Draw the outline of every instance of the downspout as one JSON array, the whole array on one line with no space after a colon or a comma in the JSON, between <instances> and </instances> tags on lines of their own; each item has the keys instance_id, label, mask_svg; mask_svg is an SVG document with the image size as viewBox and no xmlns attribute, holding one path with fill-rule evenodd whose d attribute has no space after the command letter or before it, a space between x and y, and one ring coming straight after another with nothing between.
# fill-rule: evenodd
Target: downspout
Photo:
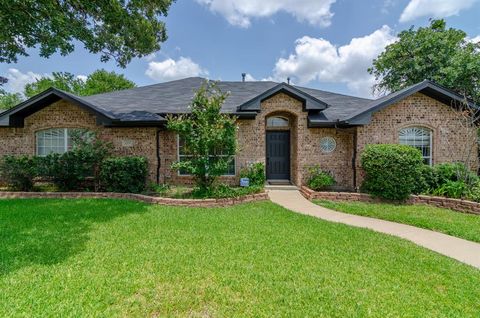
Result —
<instances>
[{"instance_id":1,"label":"downspout","mask_svg":"<svg viewBox=\"0 0 480 318\"><path fill-rule=\"evenodd\" d=\"M157 161L156 174L156 183L159 184L160 184L160 174L161 164L160 149L159 145L160 139L160 129L157 129L156 136L156 157Z\"/></svg>"},{"instance_id":2,"label":"downspout","mask_svg":"<svg viewBox=\"0 0 480 318\"><path fill-rule=\"evenodd\" d=\"M353 180L353 187L354 191L358 191L357 188L357 172L356 168L357 154L357 129L356 126L353 135L353 153L352 160Z\"/></svg>"}]
</instances>

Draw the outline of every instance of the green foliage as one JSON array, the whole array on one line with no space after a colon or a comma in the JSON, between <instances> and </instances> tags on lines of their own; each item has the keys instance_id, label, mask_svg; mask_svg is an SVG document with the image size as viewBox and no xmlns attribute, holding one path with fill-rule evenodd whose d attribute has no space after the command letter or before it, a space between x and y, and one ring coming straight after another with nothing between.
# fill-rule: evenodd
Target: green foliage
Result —
<instances>
[{"instance_id":1,"label":"green foliage","mask_svg":"<svg viewBox=\"0 0 480 318\"><path fill-rule=\"evenodd\" d=\"M247 166L249 167L243 168L240 172L240 178L248 178L249 180L249 185L252 186L264 187L266 179L265 172L265 165L261 162L257 162L259 163L254 163Z\"/></svg>"},{"instance_id":2,"label":"green foliage","mask_svg":"<svg viewBox=\"0 0 480 318\"><path fill-rule=\"evenodd\" d=\"M9 93L2 90L0 90L0 112L10 109L19 104L23 100L21 95L17 93Z\"/></svg>"},{"instance_id":3,"label":"green foliage","mask_svg":"<svg viewBox=\"0 0 480 318\"><path fill-rule=\"evenodd\" d=\"M0 179L8 185L12 190L21 191L29 191L33 190L34 184L34 180L37 175L37 158L30 156L12 156L8 155L3 157L0 163Z\"/></svg>"},{"instance_id":4,"label":"green foliage","mask_svg":"<svg viewBox=\"0 0 480 318\"><path fill-rule=\"evenodd\" d=\"M26 84L24 90L24 95L28 98L32 97L52 87L71 93L78 94L81 92L84 82L73 74L66 72L53 72L51 77L42 77L36 80L35 82Z\"/></svg>"},{"instance_id":5,"label":"green foliage","mask_svg":"<svg viewBox=\"0 0 480 318\"><path fill-rule=\"evenodd\" d=\"M464 164L460 163L443 163L441 164L435 165L434 169L438 179L438 186L441 186L445 184L449 181L460 181L468 185L472 185L478 182L479 180L478 176L468 169Z\"/></svg>"},{"instance_id":6,"label":"green foliage","mask_svg":"<svg viewBox=\"0 0 480 318\"><path fill-rule=\"evenodd\" d=\"M377 145L368 145L362 154L361 161L362 167L366 174L364 181L362 185L362 190L378 197L390 200L406 200L414 191L416 182L420 174L420 168L423 164L423 160L419 150L410 146L394 144L379 144Z\"/></svg>"},{"instance_id":7,"label":"green foliage","mask_svg":"<svg viewBox=\"0 0 480 318\"><path fill-rule=\"evenodd\" d=\"M38 46L41 56L47 58L58 52L62 55L67 55L75 50L75 41L81 42L86 49L94 54L100 54L101 61L105 62L113 58L119 66L124 67L134 58L147 55L160 49L160 44L167 39L165 24L160 20L160 16L166 16L173 0L162 0L150 1L146 0L126 1L62 0L64 1L48 0L36 1L0 0L0 25L0 41L1 45L0 56L0 63L16 63L18 56L28 56L27 50Z\"/></svg>"},{"instance_id":8,"label":"green foliage","mask_svg":"<svg viewBox=\"0 0 480 318\"><path fill-rule=\"evenodd\" d=\"M89 75L86 80L81 90L78 95L88 96L91 95L109 92L121 90L128 89L135 87L135 83L125 78L124 74L118 74L114 72L108 72L102 69L101 70L97 70Z\"/></svg>"},{"instance_id":9,"label":"green foliage","mask_svg":"<svg viewBox=\"0 0 480 318\"><path fill-rule=\"evenodd\" d=\"M81 96L86 96L131 88L135 87L135 83L125 78L123 74L118 74L101 69L90 74L85 81L68 72L53 72L51 77L43 77L34 82L25 85L24 95L29 98L38 94L52 87Z\"/></svg>"},{"instance_id":10,"label":"green foliage","mask_svg":"<svg viewBox=\"0 0 480 318\"><path fill-rule=\"evenodd\" d=\"M172 168L183 171L194 176L197 186L203 190L212 187L218 176L224 174L227 169L229 164L233 159L237 150L236 131L236 117L228 114L221 113L221 108L227 96L226 94L220 91L214 83L210 82L206 82L196 93L190 106L191 114L187 114L175 116L169 115L167 126L169 130L176 132L184 142L184 151L190 155L183 160L175 163Z\"/></svg>"},{"instance_id":11,"label":"green foliage","mask_svg":"<svg viewBox=\"0 0 480 318\"><path fill-rule=\"evenodd\" d=\"M445 20L432 20L429 27L420 27L416 31L413 27L398 34L399 40L389 45L373 62L373 67L367 70L375 76L378 82L375 86L375 90L382 92L389 91L396 91L426 79L432 80L457 92L462 95L478 100L480 96L480 43L472 43L468 41L465 31L451 28L447 29Z\"/></svg>"},{"instance_id":12,"label":"green foliage","mask_svg":"<svg viewBox=\"0 0 480 318\"><path fill-rule=\"evenodd\" d=\"M438 187L438 176L436 170L431 166L427 165L423 165L419 167L419 175L413 190L413 194L425 194L431 192Z\"/></svg>"},{"instance_id":13,"label":"green foliage","mask_svg":"<svg viewBox=\"0 0 480 318\"><path fill-rule=\"evenodd\" d=\"M464 197L468 191L468 188L464 181L451 181L449 180L442 184L436 189L432 191L432 194L436 196L443 196L451 198L456 198L458 199Z\"/></svg>"},{"instance_id":14,"label":"green foliage","mask_svg":"<svg viewBox=\"0 0 480 318\"><path fill-rule=\"evenodd\" d=\"M249 187L233 187L223 184L221 184L216 186L207 188L202 188L198 187L193 190L191 194L192 198L196 198L200 199L207 198L233 198L242 196L261 192L263 190L263 186L253 185Z\"/></svg>"},{"instance_id":15,"label":"green foliage","mask_svg":"<svg viewBox=\"0 0 480 318\"><path fill-rule=\"evenodd\" d=\"M101 168L100 178L102 186L107 192L134 193L140 193L144 191L146 186L146 180L148 172L148 163L146 159L142 157L136 157L133 156L129 157L124 157L108 158L103 160Z\"/></svg>"},{"instance_id":16,"label":"green foliage","mask_svg":"<svg viewBox=\"0 0 480 318\"><path fill-rule=\"evenodd\" d=\"M60 190L64 191L81 190L88 186L86 180L91 180L95 190L99 190L99 182L100 168L102 161L111 154L112 145L109 143L97 138L95 134L84 131L80 131L72 137L73 148L69 151L63 154L50 154L41 159L41 165L39 169L41 175L51 180Z\"/></svg>"},{"instance_id":17,"label":"green foliage","mask_svg":"<svg viewBox=\"0 0 480 318\"><path fill-rule=\"evenodd\" d=\"M324 190L329 187L335 184L335 180L333 176L329 173L325 171L323 171L319 165L315 165L307 168L308 177L307 182L308 187L313 190L317 191Z\"/></svg>"}]
</instances>

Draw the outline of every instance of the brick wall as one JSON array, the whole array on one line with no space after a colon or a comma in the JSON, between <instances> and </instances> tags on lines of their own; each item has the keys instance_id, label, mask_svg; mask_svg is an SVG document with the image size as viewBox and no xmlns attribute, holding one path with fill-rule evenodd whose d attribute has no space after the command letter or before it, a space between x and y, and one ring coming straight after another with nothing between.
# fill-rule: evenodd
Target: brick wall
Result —
<instances>
[{"instance_id":1,"label":"brick wall","mask_svg":"<svg viewBox=\"0 0 480 318\"><path fill-rule=\"evenodd\" d=\"M360 155L366 144L395 144L399 142L399 133L400 129L411 126L422 126L431 129L433 134L432 136L433 148L432 147L433 164L446 162L463 161L469 158L470 164L474 170L478 167L477 149L476 138L471 138L476 136L476 128L467 128L462 121L462 116L455 110L451 106L447 105L420 93L415 94L406 98L399 102L373 114L371 122L369 125L358 127L358 138L357 147L358 155L356 165L359 177L356 185L360 185L363 178L363 172L360 167ZM468 148L472 149L470 156L467 156L466 151Z\"/></svg>"},{"instance_id":2,"label":"brick wall","mask_svg":"<svg viewBox=\"0 0 480 318\"><path fill-rule=\"evenodd\" d=\"M361 152L367 143L398 143L398 130L404 127L416 125L430 127L433 131L433 163L461 160L466 138L473 131L464 129L460 122L458 114L452 108L422 94L416 94L372 115L372 123L362 127L347 129L321 128L307 128L307 112L303 111L301 102L281 92L262 102L260 114L253 120L238 120L238 133L239 150L236 159L237 177L222 177L220 181L228 183L238 183L238 171L252 162L265 162L266 152L265 138L266 132L265 123L267 117L274 115L284 116L290 119L291 145L291 180L298 185L303 184L307 176L306 168L311 165L318 164L324 169L331 172L337 181L337 187L344 189L353 189L353 171L351 162L353 154L353 134L356 128L358 136L358 155L356 163L356 169L358 177L357 185L360 185L362 178L360 163ZM156 141L157 128L149 127L140 128L136 127L112 128L98 126L94 115L76 106L64 101L59 101L26 118L24 128L0 128L0 154L35 154L35 132L42 129L71 127L92 129L98 132L99 136L111 141L115 147L115 152L120 155L141 155L147 157L149 164L149 181L155 181L157 168ZM177 160L177 139L175 134L161 129L159 133L160 169L160 183L192 184L192 177L180 176L169 167ZM338 145L332 153L321 153L319 143L321 138L327 136L333 137ZM477 166L477 161L475 156L472 160L472 165Z\"/></svg>"},{"instance_id":3,"label":"brick wall","mask_svg":"<svg viewBox=\"0 0 480 318\"><path fill-rule=\"evenodd\" d=\"M149 164L149 180L153 182L156 177L156 167L157 163L156 154L156 128L135 128L131 127L121 128L108 128L97 125L95 116L89 112L65 101L59 101L33 114L25 119L25 124L23 128L0 128L0 154L27 154L34 155L36 151L35 133L40 130L55 128L85 128L96 132L101 138L112 142L114 146L114 152L119 155L137 155L147 157Z\"/></svg>"}]
</instances>

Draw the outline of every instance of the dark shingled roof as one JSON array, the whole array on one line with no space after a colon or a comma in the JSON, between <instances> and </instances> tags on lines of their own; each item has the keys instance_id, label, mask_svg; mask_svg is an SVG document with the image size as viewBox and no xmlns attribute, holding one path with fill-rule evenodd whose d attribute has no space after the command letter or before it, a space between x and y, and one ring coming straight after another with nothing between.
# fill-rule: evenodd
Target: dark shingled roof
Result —
<instances>
[{"instance_id":1,"label":"dark shingled roof","mask_svg":"<svg viewBox=\"0 0 480 318\"><path fill-rule=\"evenodd\" d=\"M145 111L158 114L175 113L186 113L196 90L205 82L205 78L192 77L179 80L108 93L83 97L83 99L114 114L127 113L134 111ZM230 93L223 106L222 110L227 113L236 113L238 107L281 83L269 81L243 82L239 81L221 81L216 84L219 90ZM368 104L371 100L301 87L295 86L293 87L324 102L330 106L324 112L329 119L333 120L342 119L360 107Z\"/></svg>"},{"instance_id":2,"label":"dark shingled roof","mask_svg":"<svg viewBox=\"0 0 480 318\"><path fill-rule=\"evenodd\" d=\"M254 118L260 109L260 102L273 95L282 92L302 101L304 106L303 110L308 112L308 123L310 127L315 127L364 125L370 123L371 114L416 92L420 92L447 104L463 101L462 97L447 89L430 81L424 81L375 100L350 96L308 88L269 81L244 82L238 81L219 81L216 85L220 90L229 94L222 108L222 112L235 114L243 118ZM160 125L166 122L165 114L189 113L188 108L197 89L207 80L199 77L192 77L179 80L119 91L83 97L78 96L53 88L39 94L0 115L0 126L22 126L25 117L34 112L60 99L66 99L96 114L100 123L107 125Z\"/></svg>"}]
</instances>

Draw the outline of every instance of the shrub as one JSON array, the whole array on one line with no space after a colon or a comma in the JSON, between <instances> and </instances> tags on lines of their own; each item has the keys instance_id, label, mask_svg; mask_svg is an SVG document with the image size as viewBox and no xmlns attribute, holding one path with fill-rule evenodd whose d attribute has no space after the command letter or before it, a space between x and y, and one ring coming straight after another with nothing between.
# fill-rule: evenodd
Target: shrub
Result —
<instances>
[{"instance_id":1,"label":"shrub","mask_svg":"<svg viewBox=\"0 0 480 318\"><path fill-rule=\"evenodd\" d=\"M419 167L419 175L414 187L412 193L417 194L426 194L431 192L438 187L438 176L435 169L428 165L423 165Z\"/></svg>"},{"instance_id":2,"label":"shrub","mask_svg":"<svg viewBox=\"0 0 480 318\"><path fill-rule=\"evenodd\" d=\"M322 170L319 165L315 165L307 168L308 177L307 182L308 187L313 190L318 191L323 190L332 185L336 182L333 176L329 173Z\"/></svg>"},{"instance_id":3,"label":"shrub","mask_svg":"<svg viewBox=\"0 0 480 318\"><path fill-rule=\"evenodd\" d=\"M472 186L468 191L466 195L466 197L469 201L470 200L477 202L480 202L480 182Z\"/></svg>"},{"instance_id":4,"label":"shrub","mask_svg":"<svg viewBox=\"0 0 480 318\"><path fill-rule=\"evenodd\" d=\"M438 188L445 184L449 181L462 181L468 185L472 185L478 182L478 176L472 172L463 164L458 162L456 163L444 163L436 165L434 168L438 178Z\"/></svg>"},{"instance_id":5,"label":"shrub","mask_svg":"<svg viewBox=\"0 0 480 318\"><path fill-rule=\"evenodd\" d=\"M265 172L265 166L263 163L259 162L260 163L255 163L251 164L247 167L241 170L240 175L241 178L248 178L249 180L249 185L252 186L264 187L266 179Z\"/></svg>"},{"instance_id":6,"label":"shrub","mask_svg":"<svg viewBox=\"0 0 480 318\"><path fill-rule=\"evenodd\" d=\"M405 200L414 192L416 181L419 177L423 160L420 151L413 147L405 145L398 145L380 144L378 145L368 145L362 155L361 160L362 167L366 175L362 187L363 190L375 196L390 200Z\"/></svg>"},{"instance_id":7,"label":"shrub","mask_svg":"<svg viewBox=\"0 0 480 318\"><path fill-rule=\"evenodd\" d=\"M142 157L120 157L108 158L103 161L100 170L100 181L103 189L109 192L132 193L139 193L144 191L146 186L146 181L148 169L148 164L146 159Z\"/></svg>"},{"instance_id":8,"label":"shrub","mask_svg":"<svg viewBox=\"0 0 480 318\"><path fill-rule=\"evenodd\" d=\"M10 156L8 155L3 157L0 166L0 175L2 180L12 189L18 191L31 191L34 186L34 180L37 175L37 157L25 156Z\"/></svg>"},{"instance_id":9,"label":"shrub","mask_svg":"<svg viewBox=\"0 0 480 318\"><path fill-rule=\"evenodd\" d=\"M220 184L217 186L206 189L201 187L197 187L193 190L191 194L193 198L233 198L255 193L260 193L263 189L263 185L262 187L258 186L242 187L233 187L224 184Z\"/></svg>"},{"instance_id":10,"label":"shrub","mask_svg":"<svg viewBox=\"0 0 480 318\"><path fill-rule=\"evenodd\" d=\"M467 195L468 191L468 187L466 183L462 181L451 181L449 180L431 193L434 195L439 196L443 196L451 198L458 198L456 199L462 198Z\"/></svg>"},{"instance_id":11,"label":"shrub","mask_svg":"<svg viewBox=\"0 0 480 318\"><path fill-rule=\"evenodd\" d=\"M50 154L45 157L39 159L40 163L39 172L40 176L50 179L61 191L84 190L88 185L88 181L97 191L99 188L99 176L100 166L102 162L111 152L112 145L109 143L96 138L96 134L79 131L79 133L72 136L73 148L68 152L61 154Z\"/></svg>"}]
</instances>

